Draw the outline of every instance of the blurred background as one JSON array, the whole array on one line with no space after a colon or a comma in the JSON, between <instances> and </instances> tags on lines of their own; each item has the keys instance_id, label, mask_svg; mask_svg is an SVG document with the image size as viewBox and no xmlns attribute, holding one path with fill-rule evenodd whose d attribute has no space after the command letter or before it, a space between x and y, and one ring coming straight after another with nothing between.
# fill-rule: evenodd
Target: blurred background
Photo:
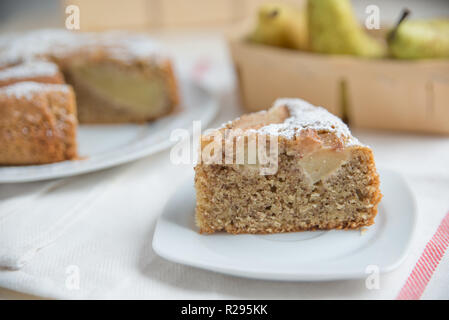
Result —
<instances>
[{"instance_id":1,"label":"blurred background","mask_svg":"<svg viewBox=\"0 0 449 320\"><path fill-rule=\"evenodd\" d=\"M37 1L7 0L0 2L0 34L43 28L64 28L70 4L79 7L80 31L99 31L117 29L148 32L163 43L174 58L179 73L192 74L195 68L208 69L205 85L221 93L236 92L247 112L268 108L277 97L284 96L300 97L317 105L321 105L348 122L353 127L449 134L449 59L436 59L432 54L445 50L446 58L449 45L449 20L445 21L446 26L440 30L430 24L424 24L405 35L405 40L398 39L399 55L413 54L415 44L420 47L419 59L410 59L392 55L392 46L387 44L386 32L395 25L404 7L411 10L410 20L449 18L449 0L352 0L349 5L343 7L346 12L340 21L335 20L336 28L327 26L327 43L324 48L304 48L285 43L282 37L289 33L288 37L304 38L304 34L309 33L309 42L320 42L319 37L325 39L326 35L317 35L295 22L299 20L308 21L293 11L292 7L304 11L305 0L268 1L264 0L136 0L119 1L99 0L45 0ZM335 52L335 48L347 46L335 30L345 24L357 19L361 26L351 27L358 36L369 14L366 10L369 5L378 6L381 31L369 35L379 38L382 48L371 39L362 39L350 53ZM260 12L273 10L264 8L267 2L286 4L287 8L273 21L262 20ZM326 28L326 9L320 8L318 23ZM260 70L269 65L270 78L259 76ZM373 58L375 50L383 50L382 55L370 60L358 58Z\"/></svg>"},{"instance_id":2,"label":"blurred background","mask_svg":"<svg viewBox=\"0 0 449 320\"><path fill-rule=\"evenodd\" d=\"M218 29L227 28L233 25L241 23L246 20L252 20L259 5L268 1L258 0L148 0L129 0L125 2L116 0L98 0L94 1L84 0L43 0L37 1L15 0L1 0L0 5L0 32L17 31L46 27L64 27L64 8L70 4L75 4L80 7L81 15L81 30L96 30L108 28L149 29L196 29L211 28ZM382 23L390 25L395 22L401 9L406 6L412 10L414 18L425 18L437 16L449 16L449 0L353 0L352 3L358 18L364 18L366 5L374 4L380 7ZM279 2L296 4L301 3L301 0L287 0Z\"/></svg>"}]
</instances>

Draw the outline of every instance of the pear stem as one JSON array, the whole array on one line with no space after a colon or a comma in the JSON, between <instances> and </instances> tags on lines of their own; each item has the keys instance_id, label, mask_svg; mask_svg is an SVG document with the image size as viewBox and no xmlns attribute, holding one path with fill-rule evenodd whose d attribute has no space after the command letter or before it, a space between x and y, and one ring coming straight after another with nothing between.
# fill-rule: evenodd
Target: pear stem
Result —
<instances>
[{"instance_id":1,"label":"pear stem","mask_svg":"<svg viewBox=\"0 0 449 320\"><path fill-rule=\"evenodd\" d=\"M395 37L398 29L401 24L411 13L411 12L408 8L404 8L401 13L401 15L396 25L392 31L388 36L388 41L392 41Z\"/></svg>"}]
</instances>

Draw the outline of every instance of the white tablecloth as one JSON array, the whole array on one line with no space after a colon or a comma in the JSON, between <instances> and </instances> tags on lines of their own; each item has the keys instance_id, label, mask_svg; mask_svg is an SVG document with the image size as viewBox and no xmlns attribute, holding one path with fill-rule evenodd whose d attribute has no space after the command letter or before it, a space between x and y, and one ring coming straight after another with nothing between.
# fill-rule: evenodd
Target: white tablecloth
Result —
<instances>
[{"instance_id":1,"label":"white tablecloth","mask_svg":"<svg viewBox=\"0 0 449 320\"><path fill-rule=\"evenodd\" d=\"M173 192L192 172L192 166L177 166L170 163L168 150L132 163L95 173L53 181L0 185L0 287L45 297L60 298L167 298L171 299L222 298L241 299L263 298L284 299L297 298L336 299L395 298L445 215L449 210L449 137L355 130L355 135L373 148L378 166L391 168L403 174L416 197L418 213L418 227L409 256L397 270L381 276L379 289L367 290L364 279L359 280L312 283L277 282L243 279L219 274L169 262L159 257L152 251L151 244L156 221ZM209 61L213 68L206 76L208 84L221 100L222 108L213 126L233 118L240 113L231 64L224 41L214 36L204 35L166 37L165 41L176 57L180 72L190 72L197 59ZM425 290L422 298L449 298L449 260L446 254Z\"/></svg>"}]
</instances>

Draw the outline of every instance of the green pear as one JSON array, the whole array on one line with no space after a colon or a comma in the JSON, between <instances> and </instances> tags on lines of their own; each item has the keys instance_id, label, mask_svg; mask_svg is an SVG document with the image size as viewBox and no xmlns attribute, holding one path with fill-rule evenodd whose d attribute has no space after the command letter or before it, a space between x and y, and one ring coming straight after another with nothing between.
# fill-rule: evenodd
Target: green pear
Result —
<instances>
[{"instance_id":1,"label":"green pear","mask_svg":"<svg viewBox=\"0 0 449 320\"><path fill-rule=\"evenodd\" d=\"M434 19L424 20L402 21L406 17L402 17L396 28L389 33L388 41L390 53L393 57L401 59L413 59L436 58L449 58L449 19Z\"/></svg>"},{"instance_id":2,"label":"green pear","mask_svg":"<svg viewBox=\"0 0 449 320\"><path fill-rule=\"evenodd\" d=\"M353 55L372 58L385 56L387 50L385 45L368 35L359 24L356 18L349 0L308 0L308 20L310 43L311 50L319 53L334 54L342 54Z\"/></svg>"},{"instance_id":3,"label":"green pear","mask_svg":"<svg viewBox=\"0 0 449 320\"><path fill-rule=\"evenodd\" d=\"M298 8L284 4L276 3L269 3L261 6L258 11L258 19L256 27L249 37L252 42L300 50L307 50L308 46L307 18L305 10L301 10Z\"/></svg>"}]
</instances>

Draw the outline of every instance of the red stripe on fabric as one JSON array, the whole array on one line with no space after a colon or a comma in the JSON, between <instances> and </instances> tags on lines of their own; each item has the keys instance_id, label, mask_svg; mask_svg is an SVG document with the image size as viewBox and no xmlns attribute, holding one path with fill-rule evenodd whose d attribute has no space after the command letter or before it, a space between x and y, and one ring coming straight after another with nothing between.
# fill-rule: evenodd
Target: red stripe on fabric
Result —
<instances>
[{"instance_id":1,"label":"red stripe on fabric","mask_svg":"<svg viewBox=\"0 0 449 320\"><path fill-rule=\"evenodd\" d=\"M401 289L396 299L401 300L407 300L420 299L426 287L449 245L449 211L440 224L437 230L430 241L426 245L424 250L404 285Z\"/></svg>"}]
</instances>

